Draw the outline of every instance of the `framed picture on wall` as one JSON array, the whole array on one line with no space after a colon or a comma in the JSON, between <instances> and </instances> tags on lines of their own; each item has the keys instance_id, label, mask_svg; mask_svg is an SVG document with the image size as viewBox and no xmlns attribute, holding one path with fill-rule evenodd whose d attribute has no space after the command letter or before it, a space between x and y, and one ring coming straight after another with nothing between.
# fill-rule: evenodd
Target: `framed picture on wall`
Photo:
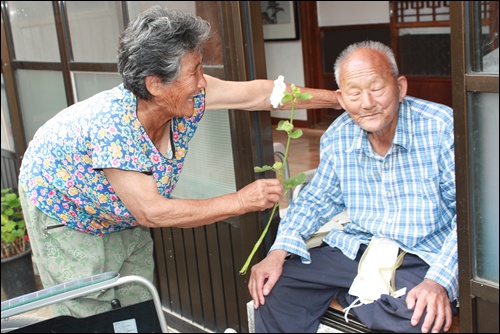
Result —
<instances>
[{"instance_id":1,"label":"framed picture on wall","mask_svg":"<svg viewBox=\"0 0 500 334\"><path fill-rule=\"evenodd\" d=\"M297 40L299 39L299 35L297 11L297 5L296 1L261 1L261 9L263 25L264 41L274 41Z\"/></svg>"}]
</instances>

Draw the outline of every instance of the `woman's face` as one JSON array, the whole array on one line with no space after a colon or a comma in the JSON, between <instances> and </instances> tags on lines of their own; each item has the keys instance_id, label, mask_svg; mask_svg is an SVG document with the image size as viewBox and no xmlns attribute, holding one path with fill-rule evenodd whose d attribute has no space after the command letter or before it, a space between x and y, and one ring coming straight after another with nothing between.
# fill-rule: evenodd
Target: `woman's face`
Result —
<instances>
[{"instance_id":1,"label":"woman's face","mask_svg":"<svg viewBox=\"0 0 500 334\"><path fill-rule=\"evenodd\" d=\"M194 114L194 101L193 97L200 93L200 89L206 86L206 81L203 74L202 61L202 54L199 52L187 54L181 59L181 69L179 77L172 83L163 85L163 89L158 97L157 103L163 108L165 108L172 113L172 117L188 117Z\"/></svg>"}]
</instances>

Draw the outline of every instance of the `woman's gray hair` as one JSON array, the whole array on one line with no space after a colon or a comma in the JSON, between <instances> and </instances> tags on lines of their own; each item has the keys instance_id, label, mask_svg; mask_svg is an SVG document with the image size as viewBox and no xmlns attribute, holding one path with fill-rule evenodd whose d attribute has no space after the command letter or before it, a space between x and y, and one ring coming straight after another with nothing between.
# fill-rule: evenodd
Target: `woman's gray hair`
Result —
<instances>
[{"instance_id":1,"label":"woman's gray hair","mask_svg":"<svg viewBox=\"0 0 500 334\"><path fill-rule=\"evenodd\" d=\"M146 87L145 80L147 76L158 76L166 85L172 82L180 75L181 63L181 58L190 52L202 51L205 43L210 38L210 23L194 15L176 10L167 9L159 6L154 6L140 14L137 19L131 22L121 36L118 57L118 71L122 77L124 87L132 92L140 99L148 99L152 97Z\"/></svg>"},{"instance_id":2,"label":"woman's gray hair","mask_svg":"<svg viewBox=\"0 0 500 334\"><path fill-rule=\"evenodd\" d=\"M368 48L380 53L384 54L387 58L391 66L393 74L396 78L399 76L399 72L398 68L393 51L392 52L391 48L380 42L371 40L361 42L352 44L342 51L336 60L334 66L334 71L336 83L340 88L340 69L344 60L351 54L355 51L361 48Z\"/></svg>"}]
</instances>

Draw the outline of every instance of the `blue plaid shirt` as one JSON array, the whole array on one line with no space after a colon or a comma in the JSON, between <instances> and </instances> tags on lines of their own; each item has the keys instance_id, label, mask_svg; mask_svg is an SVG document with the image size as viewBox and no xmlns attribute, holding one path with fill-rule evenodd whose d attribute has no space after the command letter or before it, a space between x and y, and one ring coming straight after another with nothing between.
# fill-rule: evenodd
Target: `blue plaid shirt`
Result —
<instances>
[{"instance_id":1,"label":"blue plaid shirt","mask_svg":"<svg viewBox=\"0 0 500 334\"><path fill-rule=\"evenodd\" d=\"M458 299L458 266L457 243L453 111L446 106L407 96L400 104L398 122L392 146L385 157L373 152L366 133L345 113L335 120L321 138L320 149L320 163L312 180L301 192L299 196L290 206L286 216L280 224L277 237L271 250L280 249L301 256L303 263L310 263L311 259L304 241L342 210L346 209L352 221L341 230L333 229L323 240L330 246L338 248L348 257L354 260L361 244L368 244L373 236L386 237L395 240L402 249L423 259L431 267L425 276L446 288L451 301Z\"/></svg>"}]
</instances>

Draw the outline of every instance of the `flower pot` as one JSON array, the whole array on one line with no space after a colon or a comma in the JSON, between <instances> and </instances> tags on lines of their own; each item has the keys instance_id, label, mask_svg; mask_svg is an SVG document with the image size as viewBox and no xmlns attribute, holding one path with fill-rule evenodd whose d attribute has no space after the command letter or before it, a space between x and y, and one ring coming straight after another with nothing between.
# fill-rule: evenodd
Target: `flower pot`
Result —
<instances>
[{"instance_id":1,"label":"flower pot","mask_svg":"<svg viewBox=\"0 0 500 334\"><path fill-rule=\"evenodd\" d=\"M6 298L10 299L36 291L36 286L32 260L31 255L31 249L29 249L24 252L14 256L5 259L1 259L1 286Z\"/></svg>"}]
</instances>

